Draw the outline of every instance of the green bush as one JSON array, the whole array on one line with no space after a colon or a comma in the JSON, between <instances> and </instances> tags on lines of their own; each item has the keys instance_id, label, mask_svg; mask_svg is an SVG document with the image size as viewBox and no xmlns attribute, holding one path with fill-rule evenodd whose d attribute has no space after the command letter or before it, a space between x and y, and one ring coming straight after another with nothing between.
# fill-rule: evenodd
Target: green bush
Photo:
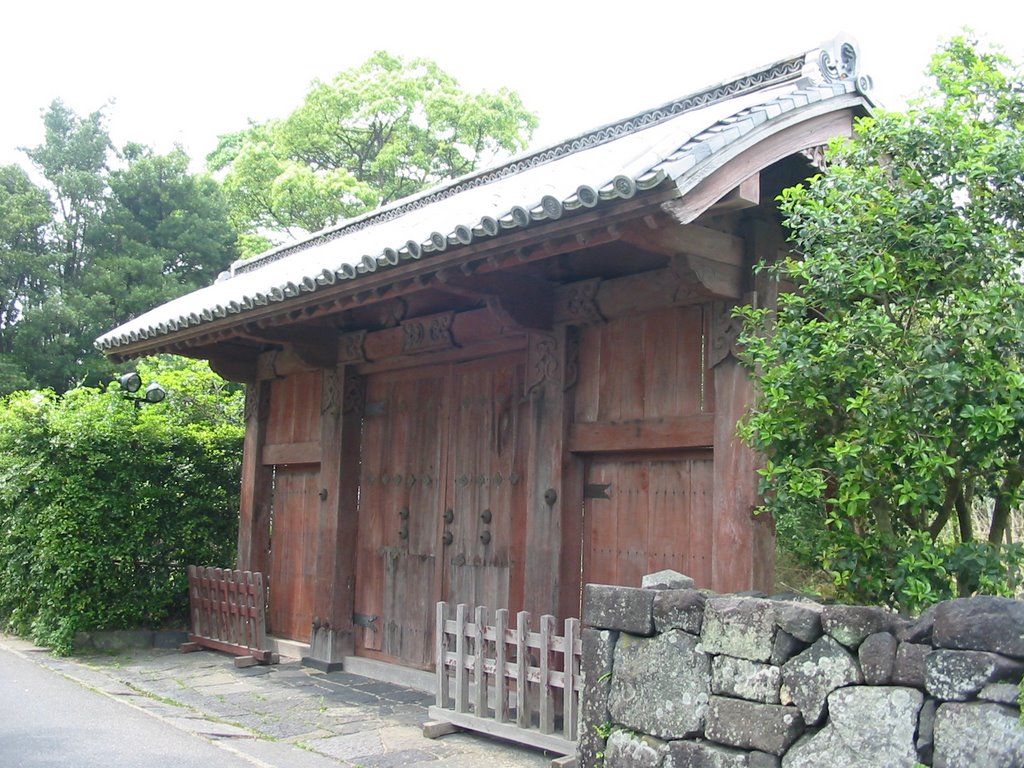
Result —
<instances>
[{"instance_id":1,"label":"green bush","mask_svg":"<svg viewBox=\"0 0 1024 768\"><path fill-rule=\"evenodd\" d=\"M193 563L229 566L234 560L242 435L242 393L227 386L203 364L154 361L139 367L147 381L157 374L169 393L165 403L138 407L124 398L115 384L104 391L80 387L60 397L49 391L18 392L3 399L0 411L0 625L60 652L68 652L76 632L98 629L156 628L182 622L187 615L187 565Z\"/></svg>"}]
</instances>

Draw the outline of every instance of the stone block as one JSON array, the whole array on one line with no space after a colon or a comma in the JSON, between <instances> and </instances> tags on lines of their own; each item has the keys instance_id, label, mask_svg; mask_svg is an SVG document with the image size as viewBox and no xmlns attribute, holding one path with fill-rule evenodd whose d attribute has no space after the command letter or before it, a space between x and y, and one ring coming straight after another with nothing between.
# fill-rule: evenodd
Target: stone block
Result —
<instances>
[{"instance_id":1,"label":"stone block","mask_svg":"<svg viewBox=\"0 0 1024 768\"><path fill-rule=\"evenodd\" d=\"M665 755L668 751L668 744L653 737L621 730L616 730L609 735L605 752L603 765L607 768L659 768Z\"/></svg>"},{"instance_id":2,"label":"stone block","mask_svg":"<svg viewBox=\"0 0 1024 768\"><path fill-rule=\"evenodd\" d=\"M584 590L583 613L583 624L588 627L618 631L644 636L653 635L653 601L656 591L636 588L607 585L587 584Z\"/></svg>"},{"instance_id":3,"label":"stone block","mask_svg":"<svg viewBox=\"0 0 1024 768\"><path fill-rule=\"evenodd\" d=\"M750 753L748 764L748 768L780 768L781 764L781 760L778 756L763 752L758 751L754 751Z\"/></svg>"},{"instance_id":4,"label":"stone block","mask_svg":"<svg viewBox=\"0 0 1024 768\"><path fill-rule=\"evenodd\" d=\"M915 743L919 761L926 764L931 764L933 758L934 734L934 727L937 708L937 703L935 699L927 698L922 706L918 720L918 731Z\"/></svg>"},{"instance_id":5,"label":"stone block","mask_svg":"<svg viewBox=\"0 0 1024 768\"><path fill-rule=\"evenodd\" d=\"M666 762L668 768L749 768L749 752L722 746L706 741L672 741L669 747L669 758Z\"/></svg>"},{"instance_id":6,"label":"stone block","mask_svg":"<svg viewBox=\"0 0 1024 768\"><path fill-rule=\"evenodd\" d=\"M810 644L817 640L822 635L822 627L821 618L823 606L812 602L785 601L773 603L773 607L776 625L782 630L800 641Z\"/></svg>"},{"instance_id":7,"label":"stone block","mask_svg":"<svg viewBox=\"0 0 1024 768\"><path fill-rule=\"evenodd\" d=\"M606 741L595 728L610 723L609 699L614 648L619 634L611 631L586 628L581 631L582 652L581 671L583 678L583 688L581 693L579 738L577 744L577 753L579 764L585 766L597 764L598 756L605 751Z\"/></svg>"},{"instance_id":8,"label":"stone block","mask_svg":"<svg viewBox=\"0 0 1024 768\"><path fill-rule=\"evenodd\" d=\"M907 687L851 687L834 691L829 697L830 722L818 732L802 739L790 749L785 758L785 768L872 768L877 765L892 768L912 768L917 761L915 738L923 696L920 692Z\"/></svg>"},{"instance_id":9,"label":"stone block","mask_svg":"<svg viewBox=\"0 0 1024 768\"><path fill-rule=\"evenodd\" d=\"M686 575L670 569L660 571L645 575L641 578L641 588L648 589L662 590L669 589L673 590L682 589L691 589L695 588L695 583L693 579Z\"/></svg>"},{"instance_id":10,"label":"stone block","mask_svg":"<svg viewBox=\"0 0 1024 768\"><path fill-rule=\"evenodd\" d=\"M706 599L705 595L697 590L689 589L667 589L656 592L653 604L653 613L655 629L658 633L673 629L679 629L698 636L702 628Z\"/></svg>"},{"instance_id":11,"label":"stone block","mask_svg":"<svg viewBox=\"0 0 1024 768\"><path fill-rule=\"evenodd\" d=\"M670 631L650 638L643 638L621 635L615 647L609 706L612 720L633 730L667 739L687 738L700 734L703 730L710 692L710 660L695 637L679 630Z\"/></svg>"},{"instance_id":12,"label":"stone block","mask_svg":"<svg viewBox=\"0 0 1024 768\"><path fill-rule=\"evenodd\" d=\"M1020 693L1020 689L1018 684L1012 683L991 683L982 688L976 697L980 700L1012 706L1017 706L1019 709Z\"/></svg>"},{"instance_id":13,"label":"stone block","mask_svg":"<svg viewBox=\"0 0 1024 768\"><path fill-rule=\"evenodd\" d=\"M933 764L934 768L1002 768L1024 766L1024 730L1019 721L1019 712L1014 708L987 702L943 703L938 707L935 724Z\"/></svg>"},{"instance_id":14,"label":"stone block","mask_svg":"<svg viewBox=\"0 0 1024 768\"><path fill-rule=\"evenodd\" d=\"M898 646L894 662L892 682L897 685L925 689L925 673L927 656L934 649L929 645L906 642L901 642Z\"/></svg>"},{"instance_id":15,"label":"stone block","mask_svg":"<svg viewBox=\"0 0 1024 768\"><path fill-rule=\"evenodd\" d=\"M871 685L886 685L891 684L898 642L894 636L887 633L876 633L867 637L860 645L858 651L859 664L866 684Z\"/></svg>"},{"instance_id":16,"label":"stone block","mask_svg":"<svg viewBox=\"0 0 1024 768\"><path fill-rule=\"evenodd\" d=\"M927 691L938 699L948 701L964 701L973 697L989 683L1011 680L1018 683L1024 670L1024 664L997 654L981 651L938 649L926 655L925 686Z\"/></svg>"},{"instance_id":17,"label":"stone block","mask_svg":"<svg viewBox=\"0 0 1024 768\"><path fill-rule=\"evenodd\" d=\"M882 608L870 606L827 605L823 607L821 617L823 630L841 644L855 650L865 638L872 634L891 631L894 623L894 614Z\"/></svg>"},{"instance_id":18,"label":"stone block","mask_svg":"<svg viewBox=\"0 0 1024 768\"><path fill-rule=\"evenodd\" d=\"M709 705L705 733L708 739L729 746L761 751L781 756L804 730L804 721L797 708L770 704L761 704L712 695Z\"/></svg>"},{"instance_id":19,"label":"stone block","mask_svg":"<svg viewBox=\"0 0 1024 768\"><path fill-rule=\"evenodd\" d=\"M947 601L936 606L934 624L934 645L940 648L987 651L1013 657L1024 658L1024 601L992 596L978 596Z\"/></svg>"},{"instance_id":20,"label":"stone block","mask_svg":"<svg viewBox=\"0 0 1024 768\"><path fill-rule=\"evenodd\" d=\"M794 657L782 667L782 675L786 688L807 724L817 724L824 718L829 693L844 686L861 683L863 678L857 662L850 652L826 634L806 650Z\"/></svg>"},{"instance_id":21,"label":"stone block","mask_svg":"<svg viewBox=\"0 0 1024 768\"><path fill-rule=\"evenodd\" d=\"M808 644L798 639L781 629L777 629L770 661L773 665L780 666L784 664L790 659L807 648Z\"/></svg>"},{"instance_id":22,"label":"stone block","mask_svg":"<svg viewBox=\"0 0 1024 768\"><path fill-rule=\"evenodd\" d=\"M741 597L718 597L707 600L705 608L701 637L706 652L714 654L724 654L753 661L770 661L775 633L775 626L772 603L766 599Z\"/></svg>"},{"instance_id":23,"label":"stone block","mask_svg":"<svg viewBox=\"0 0 1024 768\"><path fill-rule=\"evenodd\" d=\"M933 605L920 614L918 618L911 621L904 619L898 620L894 627L894 633L899 641L904 642L928 644L932 642L936 606Z\"/></svg>"},{"instance_id":24,"label":"stone block","mask_svg":"<svg viewBox=\"0 0 1024 768\"><path fill-rule=\"evenodd\" d=\"M763 703L778 704L781 679L781 669L777 666L721 655L712 657L711 669L712 673L712 693Z\"/></svg>"}]
</instances>

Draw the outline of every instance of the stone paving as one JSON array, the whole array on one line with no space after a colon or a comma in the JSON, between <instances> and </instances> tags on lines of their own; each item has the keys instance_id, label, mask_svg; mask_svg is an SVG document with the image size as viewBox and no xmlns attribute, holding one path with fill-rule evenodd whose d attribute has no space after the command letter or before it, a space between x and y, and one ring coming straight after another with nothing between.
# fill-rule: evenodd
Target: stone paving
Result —
<instances>
[{"instance_id":1,"label":"stone paving","mask_svg":"<svg viewBox=\"0 0 1024 768\"><path fill-rule=\"evenodd\" d=\"M455 768L530 768L550 765L553 755L469 733L454 733L433 741L421 735L431 697L422 692L342 672L324 673L300 666L297 660L285 659L278 665L235 669L231 656L205 651L185 655L173 650L131 650L109 656L103 655L56 658L24 641L0 636L0 645L47 668L210 740L228 750L250 758L253 764L265 768L336 768L343 765L364 768L406 768L448 766Z\"/></svg>"}]
</instances>

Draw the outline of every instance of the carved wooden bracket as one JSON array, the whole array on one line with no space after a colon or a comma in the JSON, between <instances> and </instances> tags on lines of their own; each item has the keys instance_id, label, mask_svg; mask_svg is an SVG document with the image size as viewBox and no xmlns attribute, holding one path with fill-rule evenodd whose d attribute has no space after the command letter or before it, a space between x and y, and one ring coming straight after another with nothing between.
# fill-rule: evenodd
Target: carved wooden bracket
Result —
<instances>
[{"instance_id":1,"label":"carved wooden bracket","mask_svg":"<svg viewBox=\"0 0 1024 768\"><path fill-rule=\"evenodd\" d=\"M557 337L553 334L534 333L529 335L528 345L527 378L525 384L524 398L536 397L540 395L546 386L558 383L561 377L562 362L561 357L562 351L559 346Z\"/></svg>"},{"instance_id":2,"label":"carved wooden bracket","mask_svg":"<svg viewBox=\"0 0 1024 768\"><path fill-rule=\"evenodd\" d=\"M260 382L246 383L243 418L247 425L254 421L265 422L269 419L270 387Z\"/></svg>"},{"instance_id":3,"label":"carved wooden bracket","mask_svg":"<svg viewBox=\"0 0 1024 768\"><path fill-rule=\"evenodd\" d=\"M363 416L365 405L366 378L351 369L346 369L345 373L343 399L342 409L345 414L354 414L358 416Z\"/></svg>"},{"instance_id":4,"label":"carved wooden bracket","mask_svg":"<svg viewBox=\"0 0 1024 768\"><path fill-rule=\"evenodd\" d=\"M709 353L709 366L714 367L731 356L737 358L739 348L737 342L738 337L742 328L742 320L733 316L732 311L736 305L732 302L717 301L712 304L712 329Z\"/></svg>"},{"instance_id":5,"label":"carved wooden bracket","mask_svg":"<svg viewBox=\"0 0 1024 768\"><path fill-rule=\"evenodd\" d=\"M321 414L327 414L335 418L340 413L342 405L343 389L343 385L337 369L324 370L323 376L321 398Z\"/></svg>"},{"instance_id":6,"label":"carved wooden bracket","mask_svg":"<svg viewBox=\"0 0 1024 768\"><path fill-rule=\"evenodd\" d=\"M365 330L355 332L347 333L339 335L338 352L338 363L345 364L366 362L365 344L367 333Z\"/></svg>"},{"instance_id":7,"label":"carved wooden bracket","mask_svg":"<svg viewBox=\"0 0 1024 768\"><path fill-rule=\"evenodd\" d=\"M596 324L606 321L601 313L596 300L602 281L599 277L569 284L561 287L555 293L555 300L554 319L556 323L562 323L579 326Z\"/></svg>"},{"instance_id":8,"label":"carved wooden bracket","mask_svg":"<svg viewBox=\"0 0 1024 768\"><path fill-rule=\"evenodd\" d=\"M402 354L409 354L442 350L453 348L455 344L451 331L455 312L446 312L438 314L402 321L400 325L403 329Z\"/></svg>"}]
</instances>

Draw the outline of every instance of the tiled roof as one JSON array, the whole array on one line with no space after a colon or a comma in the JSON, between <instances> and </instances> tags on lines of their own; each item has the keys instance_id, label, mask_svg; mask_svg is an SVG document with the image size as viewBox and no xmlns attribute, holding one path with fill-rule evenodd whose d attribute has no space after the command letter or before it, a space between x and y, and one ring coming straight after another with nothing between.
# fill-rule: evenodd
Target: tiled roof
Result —
<instances>
[{"instance_id":1,"label":"tiled roof","mask_svg":"<svg viewBox=\"0 0 1024 768\"><path fill-rule=\"evenodd\" d=\"M856 74L856 50L850 42L839 40L803 55L787 59L675 101L389 205L250 260L236 262L217 282L160 306L100 336L95 345L108 353L129 351L121 348L295 297L341 281L358 280L361 276L562 216L568 212L626 198L672 180L683 194L732 155L727 150L755 138L777 121L818 109L838 108L837 100L866 92L871 81Z\"/></svg>"}]
</instances>

